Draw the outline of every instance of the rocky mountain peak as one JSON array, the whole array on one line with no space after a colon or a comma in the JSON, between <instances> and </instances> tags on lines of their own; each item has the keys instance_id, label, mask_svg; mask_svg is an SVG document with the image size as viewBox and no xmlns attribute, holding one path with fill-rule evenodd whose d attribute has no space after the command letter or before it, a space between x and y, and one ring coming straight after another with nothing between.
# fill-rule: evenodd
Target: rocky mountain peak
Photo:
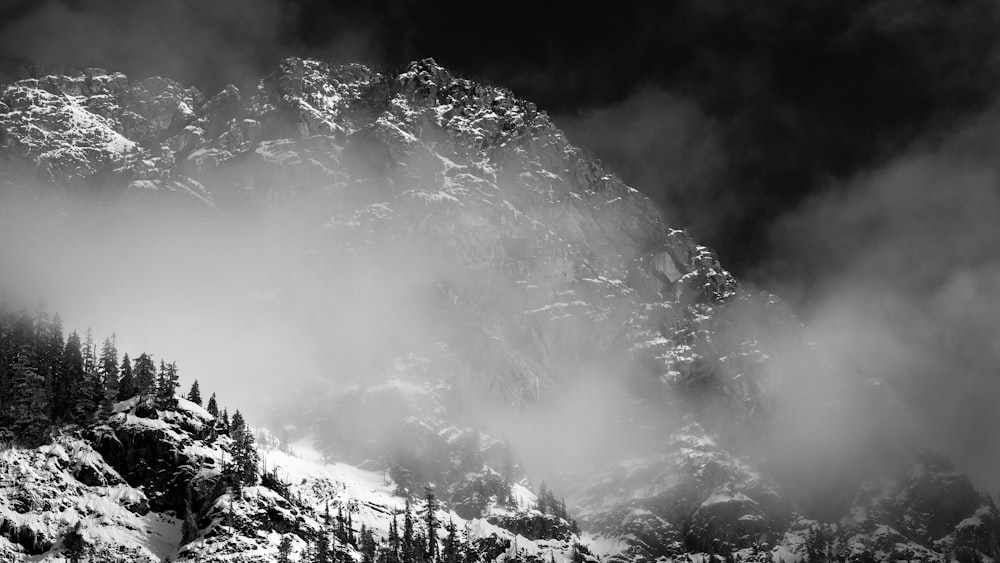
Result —
<instances>
[{"instance_id":1,"label":"rocky mountain peak","mask_svg":"<svg viewBox=\"0 0 1000 563\"><path fill-rule=\"evenodd\" d=\"M791 309L774 296L742 286L711 250L668 222L660 210L569 140L543 111L504 88L457 77L431 59L412 62L397 74L289 57L248 92L229 86L211 97L162 76L138 80L97 70L27 79L4 86L0 95L0 189L56 199L67 193L106 209L183 209L183 216L225 225L234 218L249 222L266 211L286 222L260 259L276 307L307 302L360 332L337 355L336 370L356 372L357 383L342 389L315 388L294 423L313 432L323 453L348 464L378 463L403 491L437 482L460 514L473 519L493 502L504 449L474 407L482 401L499 411L554 406L589 374L598 373L626 398L616 411L597 401L581 419L599 418L606 446L616 448L593 468L563 467L571 504L607 560L648 560L691 553L724 554L743 561L792 560L812 549L839 549L845 558L936 560L951 549L995 554L996 509L947 466L917 455L899 461L891 480L864 466L837 480L836 498L827 512L814 508L827 484L808 479L791 483L783 461L799 459L771 441L777 427L809 422L781 417L780 403L804 403L819 413L837 400L811 388L812 372L836 370L810 343ZM92 445L131 487L153 479L157 494L144 493L151 509L190 514L190 488L205 463L164 475L167 459L204 437L194 429L175 441L173 423L133 405L91 438ZM141 439L182 443L172 450L151 446L141 454L157 463L139 470L125 445ZM885 392L843 373L847 386L876 406ZM278 520L300 513L262 491ZM224 509L207 494L195 512L218 513ZM146 429L123 438L114 420ZM499 519L517 531L536 525ZM777 449L788 457L767 459Z\"/></svg>"}]
</instances>

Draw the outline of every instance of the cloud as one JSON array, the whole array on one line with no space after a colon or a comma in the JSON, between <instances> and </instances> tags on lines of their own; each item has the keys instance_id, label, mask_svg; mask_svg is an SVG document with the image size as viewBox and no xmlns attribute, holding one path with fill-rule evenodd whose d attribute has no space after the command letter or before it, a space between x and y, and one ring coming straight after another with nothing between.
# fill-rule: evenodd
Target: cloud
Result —
<instances>
[{"instance_id":1,"label":"cloud","mask_svg":"<svg viewBox=\"0 0 1000 563\"><path fill-rule=\"evenodd\" d=\"M783 217L774 227L773 236L779 259L813 274L813 280L774 279L777 292L797 298L816 340L848 371L884 382L906 406L906 420L897 420L907 433L902 439L930 446L951 455L979 486L1000 487L996 474L1000 461L1000 413L995 406L1000 403L1000 224L1000 177L994 164L950 143L938 151L913 153L810 200L799 210ZM816 283L818 289L805 291L800 283Z\"/></svg>"}]
</instances>

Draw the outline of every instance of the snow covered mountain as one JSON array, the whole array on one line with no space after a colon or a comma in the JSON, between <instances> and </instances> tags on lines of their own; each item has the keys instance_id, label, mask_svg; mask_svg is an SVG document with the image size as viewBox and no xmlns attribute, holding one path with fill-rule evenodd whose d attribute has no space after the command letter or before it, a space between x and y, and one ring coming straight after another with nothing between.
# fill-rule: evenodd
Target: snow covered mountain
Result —
<instances>
[{"instance_id":1,"label":"snow covered mountain","mask_svg":"<svg viewBox=\"0 0 1000 563\"><path fill-rule=\"evenodd\" d=\"M328 462L305 442L275 450L275 442L262 433L261 457L267 473L263 483L234 492L221 485L222 468L231 455L232 439L220 431L217 419L196 404L179 398L177 409L159 410L150 402L134 399L117 404L113 416L85 430L59 434L52 443L35 449L9 448L1 454L4 482L0 505L4 529L0 552L9 558L39 555L45 560L57 560L66 552L68 531L76 528L83 537L91 561L275 561L285 537L292 561L300 558L334 514L350 522L352 540L341 544L339 553L362 561L364 545L353 538L370 531L379 542L387 538L394 518L402 521L408 508L403 497L395 494L395 484L382 474ZM571 533L559 538L529 538L492 524L486 517L466 520L448 509L436 511L442 543L447 539L446 525L454 525L462 534L462 542L479 551L511 557L543 556L563 561L571 559L579 539ZM501 505L489 508L490 518L527 519L543 517L537 511L531 516L535 495L519 486L514 486L520 512ZM411 510L415 520L424 503L416 499Z\"/></svg>"},{"instance_id":2,"label":"snow covered mountain","mask_svg":"<svg viewBox=\"0 0 1000 563\"><path fill-rule=\"evenodd\" d=\"M58 531L80 518L104 518L100 526L120 531L96 539L147 556L203 561L252 559L276 549L282 533L309 536L324 503L356 504L367 528L383 532L404 494L434 483L454 522L468 522L482 554L573 558L577 537L569 531L558 539L531 538L525 520L498 509L498 482L519 480L533 469L514 459L497 421L560 406L585 383L601 396L568 413L576 424L555 442L572 444L556 477L592 551L605 559L631 561L710 555L743 560L849 559L966 560L997 556L1000 520L996 507L944 459L899 440L890 427L899 402L892 389L842 369L808 340L807 330L776 296L745 287L686 232L670 227L653 204L569 141L544 112L504 88L457 78L428 58L393 72L288 58L251 93L230 87L211 97L161 76L137 81L98 69L29 78L5 86L0 94L0 190L58 208L63 200L87 201L113 212L152 204L223 222L255 209L277 209L295 218L300 232L280 251L269 290L276 301L350 312L358 301L370 303L355 347L339 352L329 369L357 371L353 386L309 389L288 418L334 465L314 463L272 449L267 462L286 471L291 493L283 496L265 487L247 491L239 502L224 494L157 502L163 486L135 476L103 446L106 432L153 434L192 461L182 490L194 490L223 454L200 433L208 422L196 408L142 417L126 404L106 423L37 450L7 450L4 465L72 490L74 516L45 507L45 490L22 512L6 494L3 530L14 549L40 554L59 543ZM836 419L844 401L877 415L862 425ZM828 447L819 436L833 423L845 428ZM198 535L179 533L180 520L195 514ZM221 524L229 505L243 525ZM605 455L572 458L584 448L605 449ZM107 510L86 512L87 503L101 503ZM836 394L825 383L836 373ZM514 495L531 505L529 492Z\"/></svg>"}]
</instances>

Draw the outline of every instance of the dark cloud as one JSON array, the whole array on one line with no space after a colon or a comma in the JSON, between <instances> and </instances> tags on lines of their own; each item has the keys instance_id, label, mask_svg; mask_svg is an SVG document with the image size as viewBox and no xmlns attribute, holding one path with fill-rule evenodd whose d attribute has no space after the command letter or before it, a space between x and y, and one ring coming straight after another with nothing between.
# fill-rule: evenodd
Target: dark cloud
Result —
<instances>
[{"instance_id":1,"label":"dark cloud","mask_svg":"<svg viewBox=\"0 0 1000 563\"><path fill-rule=\"evenodd\" d=\"M597 56L582 56L580 65L555 65L529 77L548 77L549 93L572 101L554 103L557 123L566 123L583 145L598 139L592 148L628 181L639 186L683 225L690 226L698 239L718 249L726 265L746 276L770 253L767 225L811 196L864 170L886 163L914 142L953 128L957 122L986 108L997 88L997 3L988 0L957 4L945 2L774 2L751 4L736 2L676 3L669 13L654 10L637 14L633 32L614 37L596 35L592 43L606 50ZM677 198L675 175L665 174L656 182L659 161L643 156L644 167L602 138L603 131L625 130L634 123L663 121L663 108L647 103L645 114L637 115L633 95L650 84L688 102L713 125L714 141L720 148L722 162L713 162L716 181L693 183ZM658 136L648 136L646 145L633 154L654 153L669 161L671 149ZM562 88L588 92L589 99L581 103ZM705 220L705 201L715 201L714 220ZM546 85L536 97L544 102ZM535 95L525 84L524 94ZM658 28L661 36L646 32Z\"/></svg>"}]
</instances>

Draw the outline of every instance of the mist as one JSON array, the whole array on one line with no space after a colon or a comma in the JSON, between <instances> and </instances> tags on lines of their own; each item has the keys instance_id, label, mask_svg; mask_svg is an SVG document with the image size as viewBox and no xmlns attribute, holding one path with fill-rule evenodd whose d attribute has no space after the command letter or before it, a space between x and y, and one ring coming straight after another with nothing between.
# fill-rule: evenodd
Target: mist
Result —
<instances>
[{"instance_id":1,"label":"mist","mask_svg":"<svg viewBox=\"0 0 1000 563\"><path fill-rule=\"evenodd\" d=\"M775 291L795 299L815 338L846 370L882 383L907 407L902 421L911 442L946 453L981 486L998 488L997 469L1000 464L1000 436L997 432L1000 383L996 373L1000 360L1000 312L997 308L1000 286L1000 226L1000 186L995 166L973 155L942 152L910 154L809 201L802 209L781 219L773 228L779 259L814 269L821 282L818 291L806 292L791 279L775 280Z\"/></svg>"}]
</instances>

